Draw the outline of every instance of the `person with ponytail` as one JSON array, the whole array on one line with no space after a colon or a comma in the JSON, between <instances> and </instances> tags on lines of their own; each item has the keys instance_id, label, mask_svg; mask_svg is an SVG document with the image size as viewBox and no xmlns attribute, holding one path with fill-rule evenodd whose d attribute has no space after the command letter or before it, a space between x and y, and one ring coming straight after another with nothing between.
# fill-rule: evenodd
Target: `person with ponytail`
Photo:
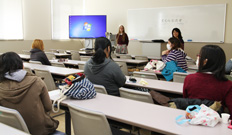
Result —
<instances>
[{"instance_id":1,"label":"person with ponytail","mask_svg":"<svg viewBox=\"0 0 232 135\"><path fill-rule=\"evenodd\" d=\"M119 93L119 88L123 86L125 84L126 78L124 74L122 72L119 66L112 60L111 56L111 52L112 46L111 48L111 43L108 39L104 37L100 37L95 40L95 53L91 59L85 64L84 73L89 80L93 83L95 84L102 85L106 88L106 90L109 95L120 96Z\"/></svg>"},{"instance_id":2,"label":"person with ponytail","mask_svg":"<svg viewBox=\"0 0 232 135\"><path fill-rule=\"evenodd\" d=\"M125 32L124 26L122 25L119 26L119 31L117 35L116 36L117 46L116 53L123 54L127 54L128 52L128 51L127 47L129 42L127 34Z\"/></svg>"}]
</instances>

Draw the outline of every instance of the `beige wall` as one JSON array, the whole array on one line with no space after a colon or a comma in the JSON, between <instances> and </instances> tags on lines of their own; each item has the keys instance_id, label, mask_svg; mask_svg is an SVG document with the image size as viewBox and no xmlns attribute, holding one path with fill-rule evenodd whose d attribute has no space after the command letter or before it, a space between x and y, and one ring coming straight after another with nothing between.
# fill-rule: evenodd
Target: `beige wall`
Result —
<instances>
[{"instance_id":1,"label":"beige wall","mask_svg":"<svg viewBox=\"0 0 232 135\"><path fill-rule=\"evenodd\" d=\"M232 58L232 53L229 51L232 50L232 0L116 0L86 0L85 14L107 14L107 28L108 32L117 33L119 24L124 24L127 29L127 9L148 8L162 7L181 6L195 5L218 4L227 3L226 31L225 32L225 44L218 44L226 51L227 59ZM29 50L33 39L38 38L43 39L45 43L45 49L72 49L77 50L83 47L83 40L67 40L63 41L55 40L51 40L52 27L51 26L51 0L23 0L23 6L24 40L22 41L0 41L0 52L12 51L21 52L21 50ZM189 56L194 58L199 51L202 46L209 43L185 43L185 50ZM133 54L138 54L138 56L141 51L137 48L141 48L141 43L131 40L129 50Z\"/></svg>"}]
</instances>

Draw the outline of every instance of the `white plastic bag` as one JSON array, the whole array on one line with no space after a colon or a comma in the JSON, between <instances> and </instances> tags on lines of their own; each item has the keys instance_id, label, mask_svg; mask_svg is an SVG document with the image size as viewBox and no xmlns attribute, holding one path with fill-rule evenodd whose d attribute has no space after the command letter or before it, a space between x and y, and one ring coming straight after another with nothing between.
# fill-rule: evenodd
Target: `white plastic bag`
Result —
<instances>
[{"instance_id":1,"label":"white plastic bag","mask_svg":"<svg viewBox=\"0 0 232 135\"><path fill-rule=\"evenodd\" d=\"M194 125L200 124L206 126L214 127L220 120L220 118L219 114L215 111L208 107L203 104L199 107L201 107L200 111L196 114L195 115L189 123L192 124L196 124Z\"/></svg>"},{"instance_id":2,"label":"white plastic bag","mask_svg":"<svg viewBox=\"0 0 232 135\"><path fill-rule=\"evenodd\" d=\"M203 104L201 106L195 105L188 106L186 109L186 118L188 119L184 119L180 121L179 120L184 116L182 115L181 115L176 118L176 122L179 124L182 124L186 122L189 122L189 124L198 125L202 125L206 126L213 127L220 121L220 117L218 113L212 109L208 107ZM193 111L192 108L195 107L195 108Z\"/></svg>"}]
</instances>

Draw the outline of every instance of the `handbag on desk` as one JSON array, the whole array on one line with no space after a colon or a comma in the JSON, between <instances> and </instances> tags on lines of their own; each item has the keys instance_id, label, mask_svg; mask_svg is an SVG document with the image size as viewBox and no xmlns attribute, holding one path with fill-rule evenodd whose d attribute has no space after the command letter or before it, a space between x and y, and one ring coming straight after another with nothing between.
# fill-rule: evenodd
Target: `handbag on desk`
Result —
<instances>
[{"instance_id":1,"label":"handbag on desk","mask_svg":"<svg viewBox=\"0 0 232 135\"><path fill-rule=\"evenodd\" d=\"M53 113L54 112L56 113L59 112L60 106L60 102L64 100L69 97L75 99L82 100L95 98L96 96L96 92L94 86L84 75L80 76L78 75L74 75L76 76L70 76L66 78L65 79L66 85L60 86L60 90L61 89L59 98L55 99L52 106ZM57 106L57 110L55 110L54 106Z\"/></svg>"},{"instance_id":2,"label":"handbag on desk","mask_svg":"<svg viewBox=\"0 0 232 135\"><path fill-rule=\"evenodd\" d=\"M155 70L159 71L163 69L165 67L165 63L161 61L155 60L150 60L144 68L145 71L150 70Z\"/></svg>"}]
</instances>

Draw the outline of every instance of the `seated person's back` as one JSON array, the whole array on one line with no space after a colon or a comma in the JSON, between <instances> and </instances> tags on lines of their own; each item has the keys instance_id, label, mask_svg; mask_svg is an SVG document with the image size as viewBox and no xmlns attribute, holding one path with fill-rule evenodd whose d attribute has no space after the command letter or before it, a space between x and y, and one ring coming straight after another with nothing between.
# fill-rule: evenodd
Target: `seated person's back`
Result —
<instances>
[{"instance_id":1,"label":"seated person's back","mask_svg":"<svg viewBox=\"0 0 232 135\"><path fill-rule=\"evenodd\" d=\"M162 54L162 61L166 63L166 62L175 61L177 62L177 66L182 68L183 70L187 71L188 67L187 69L187 63L185 57L186 59L187 54L181 49L181 45L179 40L173 37L171 38L170 38L168 42L167 47L168 50L163 51Z\"/></svg>"},{"instance_id":2,"label":"seated person's back","mask_svg":"<svg viewBox=\"0 0 232 135\"><path fill-rule=\"evenodd\" d=\"M205 45L201 50L199 58L199 64L198 71L197 73L188 75L185 79L184 84L183 93L183 97L186 98L204 99L218 101L222 101L222 105L228 107L231 117L232 115L232 82L227 80L225 76L225 54L223 50L218 46L212 45Z\"/></svg>"},{"instance_id":3,"label":"seated person's back","mask_svg":"<svg viewBox=\"0 0 232 135\"><path fill-rule=\"evenodd\" d=\"M36 39L35 39L32 44L32 48L30 52L31 52L30 59L30 60L35 61L39 61L44 65L51 65L51 64L48 59L45 53L44 52L44 45L42 40Z\"/></svg>"},{"instance_id":4,"label":"seated person's back","mask_svg":"<svg viewBox=\"0 0 232 135\"><path fill-rule=\"evenodd\" d=\"M106 38L97 38L95 42L95 53L93 57L85 64L85 67L84 72L86 76L92 83L102 85L106 88L108 94L111 95L119 96L119 87L121 87L125 84L126 78L124 74L122 72L120 68L116 63L112 61L110 57L111 49L111 45L110 41Z\"/></svg>"},{"instance_id":5,"label":"seated person's back","mask_svg":"<svg viewBox=\"0 0 232 135\"><path fill-rule=\"evenodd\" d=\"M0 105L10 108L15 109L21 114L31 134L36 135L49 134L54 132L58 126L59 122L53 119L49 115L49 111L51 111L52 107L51 101L48 94L47 88L42 80L38 77L23 70L23 64L21 59L16 53L12 52L8 52L0 56L0 64L2 65L0 69Z\"/></svg>"}]
</instances>

